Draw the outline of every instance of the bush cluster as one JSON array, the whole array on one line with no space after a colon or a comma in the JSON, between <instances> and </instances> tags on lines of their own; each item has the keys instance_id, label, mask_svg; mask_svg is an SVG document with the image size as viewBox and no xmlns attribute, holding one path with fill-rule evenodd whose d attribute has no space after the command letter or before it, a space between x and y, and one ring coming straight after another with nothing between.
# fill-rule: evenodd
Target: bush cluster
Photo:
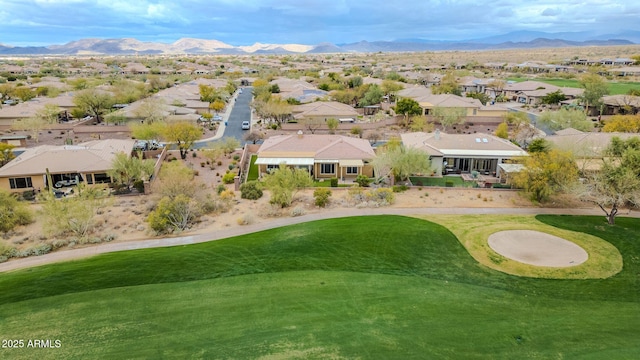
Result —
<instances>
[{"instance_id":1,"label":"bush cluster","mask_svg":"<svg viewBox=\"0 0 640 360\"><path fill-rule=\"evenodd\" d=\"M348 190L347 198L351 204L357 207L372 207L387 206L394 203L395 199L392 189L386 188L379 188L366 191L359 187L355 187Z\"/></svg>"},{"instance_id":2,"label":"bush cluster","mask_svg":"<svg viewBox=\"0 0 640 360\"><path fill-rule=\"evenodd\" d=\"M315 205L319 207L324 207L328 204L329 200L330 197L332 193L329 189L323 188L318 188L314 191L313 195L315 200Z\"/></svg>"},{"instance_id":3,"label":"bush cluster","mask_svg":"<svg viewBox=\"0 0 640 360\"><path fill-rule=\"evenodd\" d=\"M262 197L263 193L261 184L257 181L248 181L240 186L241 196L242 199L256 200Z\"/></svg>"}]
</instances>

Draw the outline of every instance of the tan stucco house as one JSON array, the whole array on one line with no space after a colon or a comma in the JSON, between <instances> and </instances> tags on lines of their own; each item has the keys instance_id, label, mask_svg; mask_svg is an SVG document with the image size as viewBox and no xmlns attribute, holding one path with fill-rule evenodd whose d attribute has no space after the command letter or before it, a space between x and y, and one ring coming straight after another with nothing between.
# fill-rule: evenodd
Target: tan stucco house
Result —
<instances>
[{"instance_id":1,"label":"tan stucco house","mask_svg":"<svg viewBox=\"0 0 640 360\"><path fill-rule=\"evenodd\" d=\"M53 184L63 180L75 180L82 181L88 184L110 183L112 179L106 174L111 168L112 162L116 154L121 153L132 154L135 140L122 140L110 139L108 140L96 140L76 145L55 146L49 145L44 145L28 149L6 165L0 168L0 188L12 192L21 192L31 190L43 190L47 185L46 173L48 168L51 175Z\"/></svg>"},{"instance_id":2,"label":"tan stucco house","mask_svg":"<svg viewBox=\"0 0 640 360\"><path fill-rule=\"evenodd\" d=\"M338 135L322 135L302 134L301 132L297 134L273 136L265 140L257 152L257 164L261 175L268 173L272 169L276 169L282 164L308 170L313 177L317 179L331 178L335 177L346 180L352 179L361 174L371 177L373 176L373 168L370 162L376 155L368 140Z\"/></svg>"},{"instance_id":3,"label":"tan stucco house","mask_svg":"<svg viewBox=\"0 0 640 360\"><path fill-rule=\"evenodd\" d=\"M495 176L498 170L498 165L510 159L529 155L525 151L507 140L491 135L482 133L468 134L449 134L437 131L433 133L418 132L401 134L402 141L405 146L422 149L430 155L432 171L436 174L455 174L468 173L475 171L482 174Z\"/></svg>"}]
</instances>

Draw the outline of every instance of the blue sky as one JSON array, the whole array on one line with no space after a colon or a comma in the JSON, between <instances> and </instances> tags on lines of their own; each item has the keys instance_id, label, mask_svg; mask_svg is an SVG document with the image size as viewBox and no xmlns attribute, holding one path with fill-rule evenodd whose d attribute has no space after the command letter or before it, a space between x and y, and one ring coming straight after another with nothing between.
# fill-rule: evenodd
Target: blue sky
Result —
<instances>
[{"instance_id":1,"label":"blue sky","mask_svg":"<svg viewBox=\"0 0 640 360\"><path fill-rule=\"evenodd\" d=\"M438 40L459 40L479 38L521 30L556 32L571 32L588 31L598 34L616 33L625 30L640 30L640 0L498 0L490 1L468 0L425 0L421 1L393 0L0 0L0 44L19 46L61 44L84 38L135 38L142 41L172 42L184 37L219 40L232 45L249 45L256 42L314 44L322 42L341 43L409 38L418 38Z\"/></svg>"}]
</instances>

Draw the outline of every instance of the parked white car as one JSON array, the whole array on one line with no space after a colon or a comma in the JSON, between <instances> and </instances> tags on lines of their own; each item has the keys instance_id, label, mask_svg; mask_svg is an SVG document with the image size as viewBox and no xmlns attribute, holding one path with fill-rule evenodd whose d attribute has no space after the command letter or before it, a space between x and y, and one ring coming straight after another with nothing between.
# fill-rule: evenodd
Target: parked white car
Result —
<instances>
[{"instance_id":1,"label":"parked white car","mask_svg":"<svg viewBox=\"0 0 640 360\"><path fill-rule=\"evenodd\" d=\"M242 124L241 128L244 130L249 130L250 128L250 122L248 121L243 121Z\"/></svg>"},{"instance_id":2,"label":"parked white car","mask_svg":"<svg viewBox=\"0 0 640 360\"><path fill-rule=\"evenodd\" d=\"M71 186L78 185L78 181L75 179L67 179L69 180L64 180L58 181L54 184L54 188L58 188Z\"/></svg>"}]
</instances>

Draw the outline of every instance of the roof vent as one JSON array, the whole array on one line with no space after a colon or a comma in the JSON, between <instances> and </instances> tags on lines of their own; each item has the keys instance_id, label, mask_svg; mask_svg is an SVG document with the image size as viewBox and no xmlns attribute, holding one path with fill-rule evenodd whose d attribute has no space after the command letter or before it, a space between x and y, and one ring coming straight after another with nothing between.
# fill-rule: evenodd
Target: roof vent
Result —
<instances>
[{"instance_id":1,"label":"roof vent","mask_svg":"<svg viewBox=\"0 0 640 360\"><path fill-rule=\"evenodd\" d=\"M438 129L436 129L434 134L434 138L437 140L441 139L440 138L440 130Z\"/></svg>"},{"instance_id":2,"label":"roof vent","mask_svg":"<svg viewBox=\"0 0 640 360\"><path fill-rule=\"evenodd\" d=\"M480 138L475 138L475 140L478 144L479 143L481 142Z\"/></svg>"},{"instance_id":3,"label":"roof vent","mask_svg":"<svg viewBox=\"0 0 640 360\"><path fill-rule=\"evenodd\" d=\"M484 143L488 143L488 140L485 138L483 138L482 141Z\"/></svg>"},{"instance_id":4,"label":"roof vent","mask_svg":"<svg viewBox=\"0 0 640 360\"><path fill-rule=\"evenodd\" d=\"M298 138L302 138L303 136L303 132L302 130L298 130L297 134L298 136Z\"/></svg>"}]
</instances>

